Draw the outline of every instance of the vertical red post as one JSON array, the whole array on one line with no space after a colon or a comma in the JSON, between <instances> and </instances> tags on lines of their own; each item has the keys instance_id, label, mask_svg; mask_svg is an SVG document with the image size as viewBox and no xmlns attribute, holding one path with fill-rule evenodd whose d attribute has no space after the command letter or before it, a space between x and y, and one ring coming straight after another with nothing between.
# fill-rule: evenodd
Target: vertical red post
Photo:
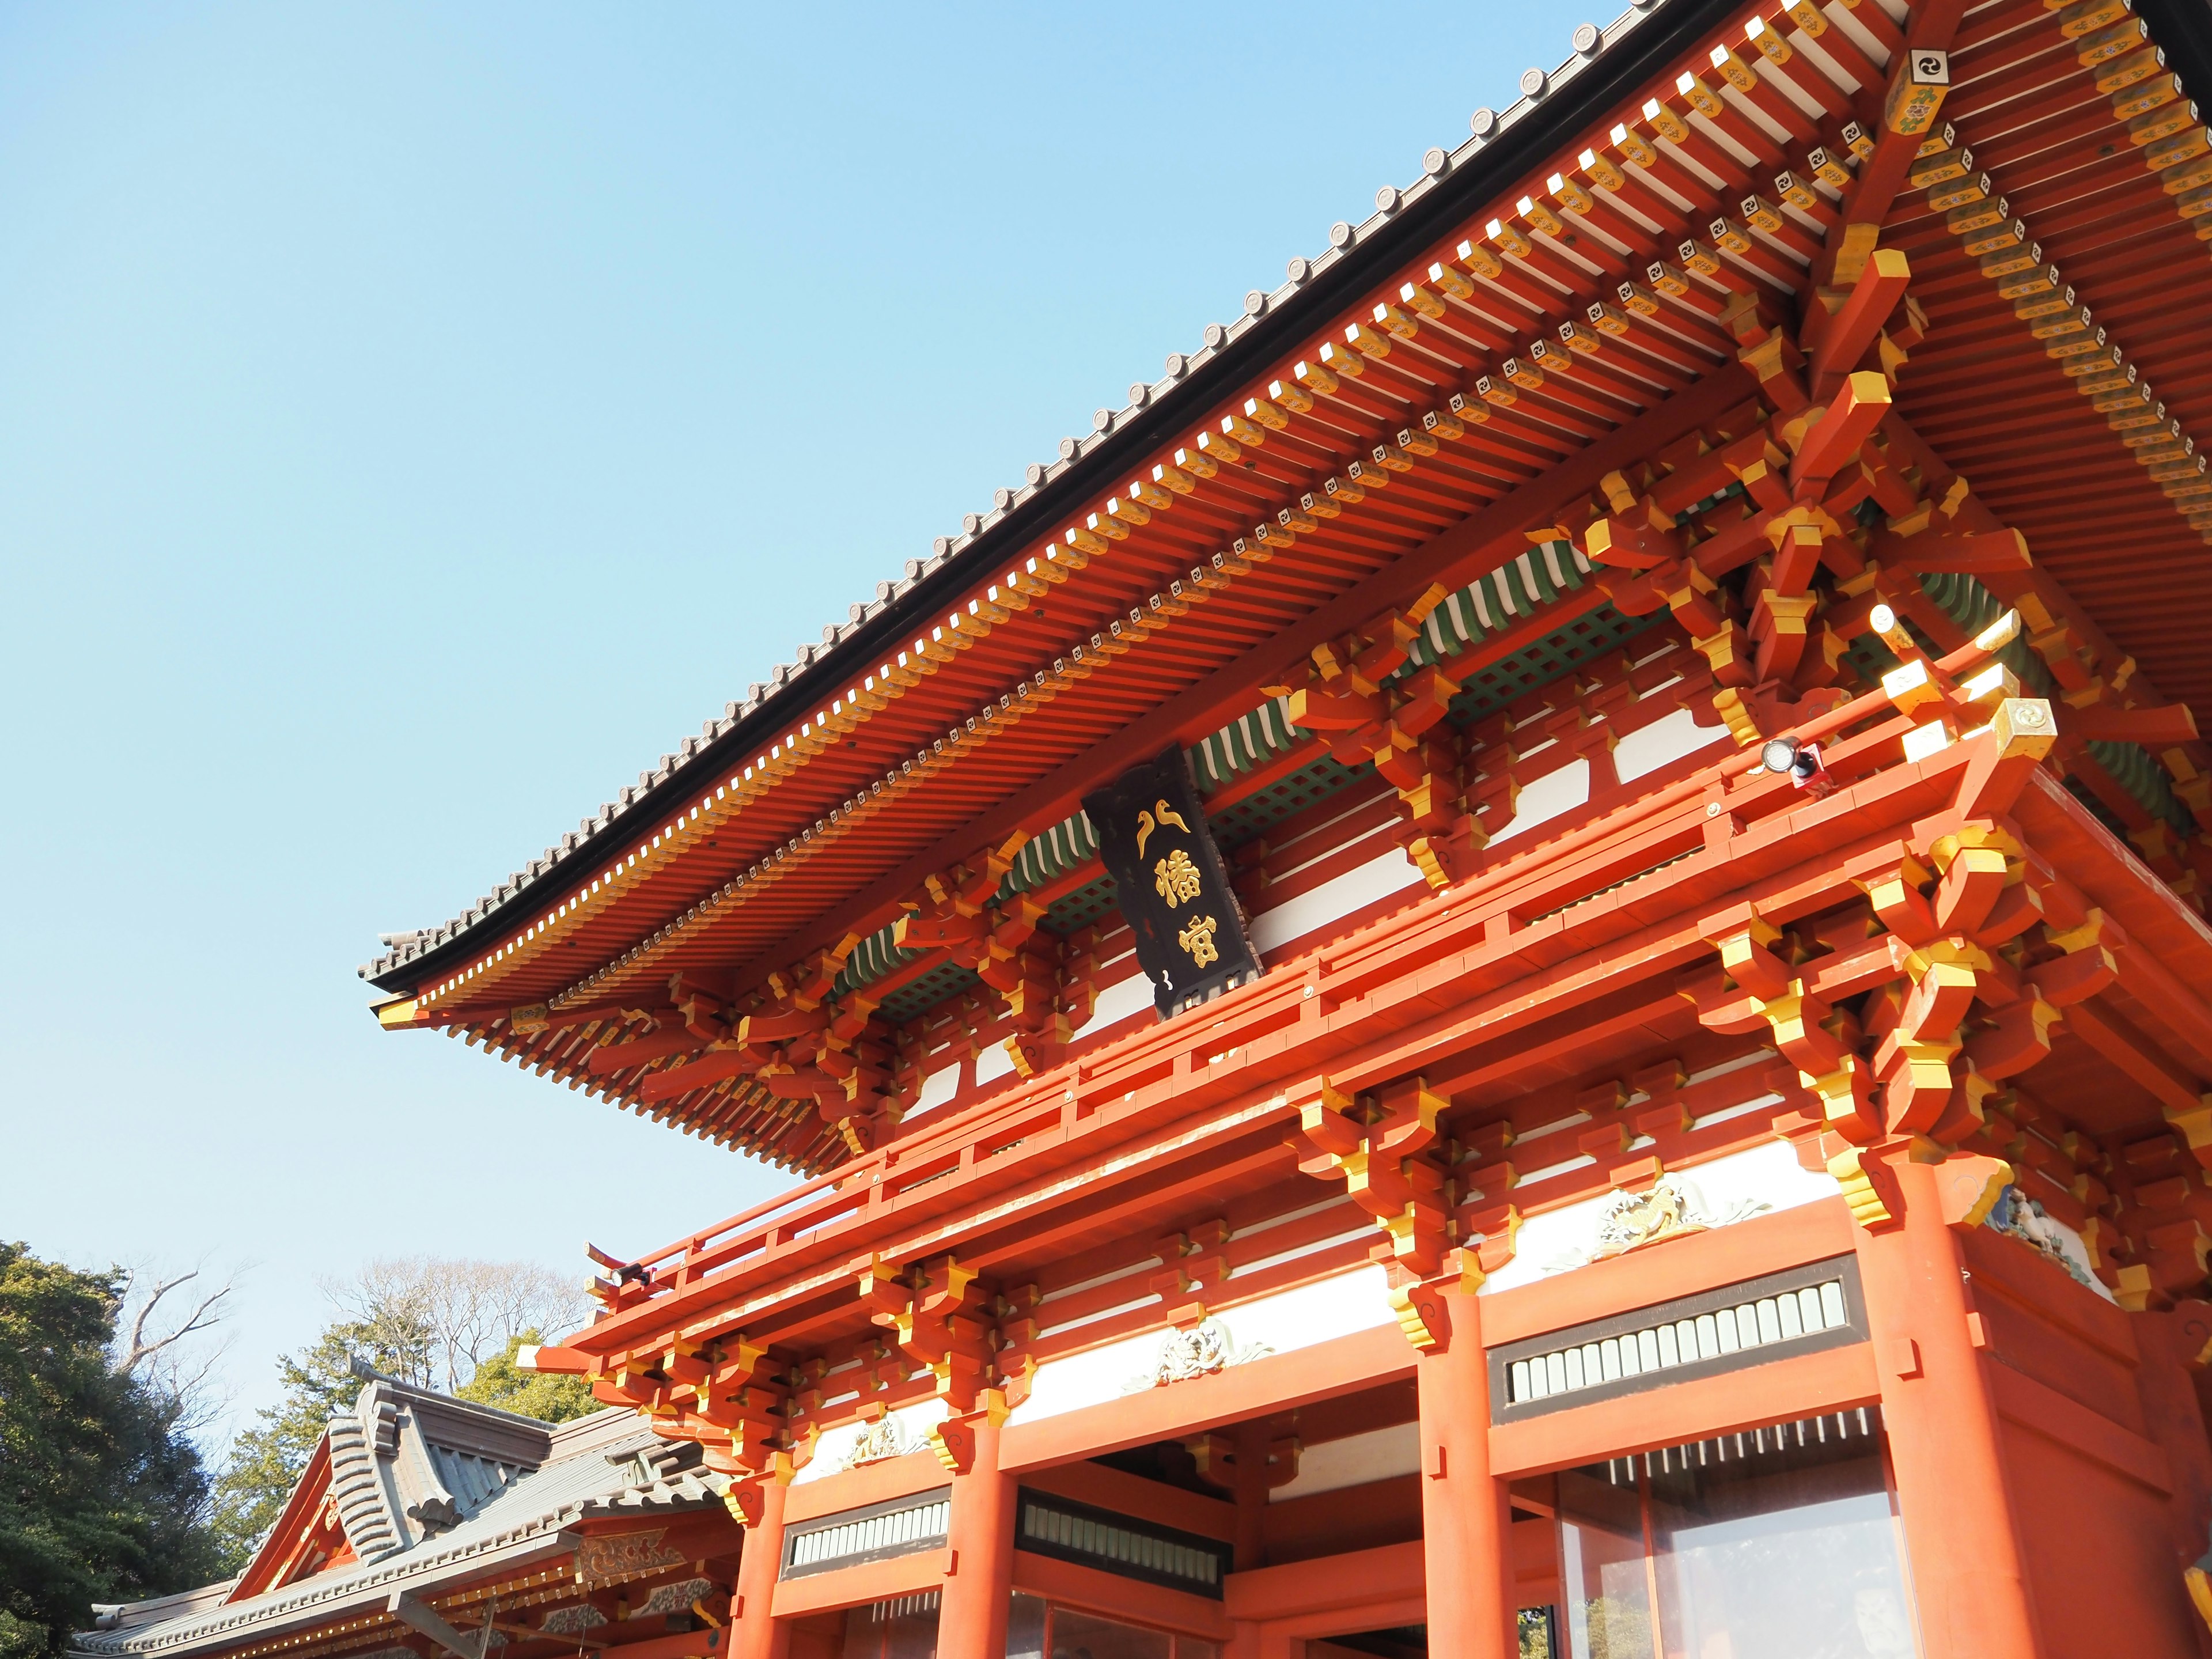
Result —
<instances>
[{"instance_id":1,"label":"vertical red post","mask_svg":"<svg viewBox=\"0 0 2212 1659\"><path fill-rule=\"evenodd\" d=\"M1881 1382L1882 1410L1892 1453L1924 1659L1975 1659L1986 1653L2031 1659L2043 1652L2004 1477L1998 1421L1984 1360L1968 1320L1973 1310L1960 1244L1945 1219L1936 1165L1911 1161L1902 1147L1861 1156L1887 1163L1903 1211L1902 1224L1875 1233L1857 1230L1856 1249Z\"/></svg>"},{"instance_id":2,"label":"vertical red post","mask_svg":"<svg viewBox=\"0 0 2212 1659\"><path fill-rule=\"evenodd\" d=\"M1264 1526L1270 1483L1268 1463L1271 1439L1266 1421L1242 1425L1236 1431L1233 1496L1236 1506L1236 1534L1234 1545L1233 1571L1243 1571L1256 1569L1266 1565Z\"/></svg>"},{"instance_id":3,"label":"vertical red post","mask_svg":"<svg viewBox=\"0 0 2212 1659\"><path fill-rule=\"evenodd\" d=\"M787 1481L771 1477L758 1484L758 1517L745 1525L737 1586L739 1607L732 1638L731 1659L785 1659L789 1644L788 1629L775 1620L773 1604L784 1544L784 1519L787 1487Z\"/></svg>"},{"instance_id":4,"label":"vertical red post","mask_svg":"<svg viewBox=\"0 0 2212 1659\"><path fill-rule=\"evenodd\" d=\"M1518 1652L1508 1488L1492 1474L1489 1455L1490 1389L1476 1295L1455 1289L1440 1295L1442 1338L1419 1353L1416 1370L1422 1468L1422 1503L1429 1651L1454 1659L1514 1659Z\"/></svg>"},{"instance_id":5,"label":"vertical red post","mask_svg":"<svg viewBox=\"0 0 2212 1659\"><path fill-rule=\"evenodd\" d=\"M951 1559L942 1596L937 1653L939 1659L1004 1659L1015 1544L1016 1482L1000 1470L1000 1426L986 1413L971 1419L972 1449L964 1470L957 1471L951 1482L948 1541Z\"/></svg>"}]
</instances>

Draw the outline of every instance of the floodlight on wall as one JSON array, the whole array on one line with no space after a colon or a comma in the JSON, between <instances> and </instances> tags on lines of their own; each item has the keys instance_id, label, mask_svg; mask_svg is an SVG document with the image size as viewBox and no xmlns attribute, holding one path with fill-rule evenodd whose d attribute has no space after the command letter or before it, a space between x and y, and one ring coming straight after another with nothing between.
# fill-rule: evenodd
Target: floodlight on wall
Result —
<instances>
[{"instance_id":1,"label":"floodlight on wall","mask_svg":"<svg viewBox=\"0 0 2212 1659\"><path fill-rule=\"evenodd\" d=\"M1763 769L1770 773L1789 776L1796 788L1814 787L1825 793L1827 780L1818 744L1802 744L1792 737L1778 737L1764 743L1759 760Z\"/></svg>"}]
</instances>

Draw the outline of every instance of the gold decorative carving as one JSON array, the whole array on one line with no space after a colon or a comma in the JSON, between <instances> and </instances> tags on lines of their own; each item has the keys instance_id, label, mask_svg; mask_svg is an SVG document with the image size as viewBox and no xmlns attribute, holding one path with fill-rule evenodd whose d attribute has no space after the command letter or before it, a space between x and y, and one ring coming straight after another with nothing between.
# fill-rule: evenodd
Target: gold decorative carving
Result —
<instances>
[{"instance_id":1,"label":"gold decorative carving","mask_svg":"<svg viewBox=\"0 0 2212 1659\"><path fill-rule=\"evenodd\" d=\"M586 1536L579 1542L575 1560L576 1580L587 1589L612 1585L651 1571L683 1563L685 1559L681 1553L664 1547L665 1528L623 1533Z\"/></svg>"}]
</instances>

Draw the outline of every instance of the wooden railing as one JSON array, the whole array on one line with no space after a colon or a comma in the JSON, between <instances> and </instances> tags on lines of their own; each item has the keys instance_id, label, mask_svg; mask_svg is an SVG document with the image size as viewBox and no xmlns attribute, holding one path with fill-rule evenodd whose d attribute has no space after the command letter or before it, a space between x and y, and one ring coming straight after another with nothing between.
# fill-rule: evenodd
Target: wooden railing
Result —
<instances>
[{"instance_id":1,"label":"wooden railing","mask_svg":"<svg viewBox=\"0 0 2212 1659\"><path fill-rule=\"evenodd\" d=\"M885 1222L922 1207L933 1184L949 1206L979 1170L1018 1144L1038 1143L989 1173L1012 1176L1033 1156L1065 1148L1073 1136L1126 1123L1132 1134L1200 1121L1224 1092L1210 1085L1215 1060L1238 1057L1223 1073L1238 1078L1243 1095L1281 1083L1294 1064L1257 1079L1247 1066L1381 975L1404 975L1476 941L1510 934L1698 851L1719 825L1739 830L1813 799L1788 776L1763 769L1759 750L1747 748L1580 823L1455 886L1413 899L1406 908L1316 950L1179 1018L1131 1034L621 1267L599 1290L604 1310L592 1326L568 1339L571 1346L601 1354L639 1346L647 1331L682 1326L708 1308L763 1288L771 1275L757 1271L838 1237L856 1249L887 1245ZM1823 744L1824 785L1840 790L1904 764L1903 740L1919 724L1876 690L1789 731L1802 744ZM1946 690L1938 714L1956 730L1984 717L1951 684L1957 675L2004 642L1994 630L1931 666ZM1961 766L1966 747L1991 739L1971 731L1926 765ZM1270 1103L1285 1115L1295 1113L1294 1086Z\"/></svg>"}]
</instances>

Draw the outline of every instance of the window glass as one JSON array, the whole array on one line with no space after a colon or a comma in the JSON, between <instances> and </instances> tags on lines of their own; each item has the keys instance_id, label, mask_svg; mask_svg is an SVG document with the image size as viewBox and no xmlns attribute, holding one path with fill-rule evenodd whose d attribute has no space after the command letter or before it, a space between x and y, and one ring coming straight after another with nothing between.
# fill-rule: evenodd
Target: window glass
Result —
<instances>
[{"instance_id":1,"label":"window glass","mask_svg":"<svg viewBox=\"0 0 2212 1659\"><path fill-rule=\"evenodd\" d=\"M1667 1659L1750 1659L1786 1653L1795 1659L1908 1659L1915 1650L1889 1496L1878 1447L1863 1437L1801 1437L1791 1425L1674 1449L1646 1461L1660 1620Z\"/></svg>"},{"instance_id":2,"label":"window glass","mask_svg":"<svg viewBox=\"0 0 2212 1659\"><path fill-rule=\"evenodd\" d=\"M1170 1659L1170 1639L1166 1633L1110 1621L1055 1607L1051 1616L1051 1644L1053 1659Z\"/></svg>"},{"instance_id":3,"label":"window glass","mask_svg":"<svg viewBox=\"0 0 2212 1659\"><path fill-rule=\"evenodd\" d=\"M1558 1659L1554 1641L1554 1608L1547 1607L1519 1608L1516 1614L1518 1659Z\"/></svg>"},{"instance_id":4,"label":"window glass","mask_svg":"<svg viewBox=\"0 0 2212 1659\"><path fill-rule=\"evenodd\" d=\"M935 1659L939 1625L940 1596L936 1591L903 1598L889 1604L890 1615L884 1622L884 1659Z\"/></svg>"},{"instance_id":5,"label":"window glass","mask_svg":"<svg viewBox=\"0 0 2212 1659\"><path fill-rule=\"evenodd\" d=\"M940 1596L934 1591L853 1608L846 1613L842 1659L935 1659Z\"/></svg>"},{"instance_id":6,"label":"window glass","mask_svg":"<svg viewBox=\"0 0 2212 1659\"><path fill-rule=\"evenodd\" d=\"M848 1610L845 1616L842 1659L881 1659L881 1627L872 1617L872 1608L856 1606Z\"/></svg>"},{"instance_id":7,"label":"window glass","mask_svg":"<svg viewBox=\"0 0 2212 1659\"><path fill-rule=\"evenodd\" d=\"M1569 1648L1577 1659L1655 1659L1641 1500L1632 1465L1624 1462L1562 1473L1559 1478L1561 1595L1567 1616Z\"/></svg>"},{"instance_id":8,"label":"window glass","mask_svg":"<svg viewBox=\"0 0 2212 1659\"><path fill-rule=\"evenodd\" d=\"M1042 1659L1044 1645L1047 1603L1037 1596L1018 1591L1012 1593L1010 1604L1006 1648L1006 1659Z\"/></svg>"}]
</instances>

